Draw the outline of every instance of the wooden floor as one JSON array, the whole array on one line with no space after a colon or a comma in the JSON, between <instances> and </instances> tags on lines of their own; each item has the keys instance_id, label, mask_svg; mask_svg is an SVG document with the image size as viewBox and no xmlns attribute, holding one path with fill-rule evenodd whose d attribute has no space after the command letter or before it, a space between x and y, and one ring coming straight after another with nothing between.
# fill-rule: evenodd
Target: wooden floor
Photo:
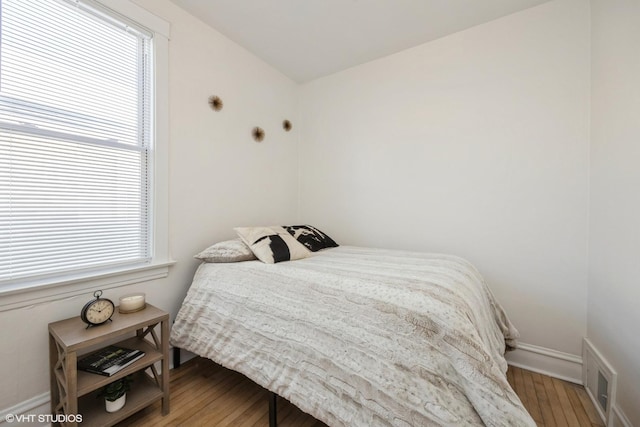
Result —
<instances>
[{"instance_id":1,"label":"wooden floor","mask_svg":"<svg viewBox=\"0 0 640 427\"><path fill-rule=\"evenodd\" d=\"M223 368L206 359L196 358L185 363L178 369L171 371L170 387L171 393L171 412L168 416L162 417L159 402L139 412L117 426L131 426L206 426L263 427L268 426L268 392L240 374ZM522 369L510 367L508 373L508 380L532 416L539 426L578 426L582 427L603 426L592 404L583 387ZM323 423L304 413L284 399L278 398L278 427L322 427Z\"/></svg>"},{"instance_id":2,"label":"wooden floor","mask_svg":"<svg viewBox=\"0 0 640 427\"><path fill-rule=\"evenodd\" d=\"M583 427L600 426L604 425L586 392L584 387L571 383L523 369L510 366L507 375L508 381L516 392L524 405L539 426L567 426L571 427L578 426Z\"/></svg>"}]
</instances>

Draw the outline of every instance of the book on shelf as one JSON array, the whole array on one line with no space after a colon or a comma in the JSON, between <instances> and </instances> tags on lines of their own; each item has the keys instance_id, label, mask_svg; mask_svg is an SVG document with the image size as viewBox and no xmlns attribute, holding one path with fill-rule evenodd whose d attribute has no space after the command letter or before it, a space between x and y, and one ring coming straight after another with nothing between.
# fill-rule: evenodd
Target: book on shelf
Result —
<instances>
[{"instance_id":1,"label":"book on shelf","mask_svg":"<svg viewBox=\"0 0 640 427\"><path fill-rule=\"evenodd\" d=\"M111 345L78 360L78 369L89 372L106 376L111 376L143 357L145 353L139 350L123 348Z\"/></svg>"}]
</instances>

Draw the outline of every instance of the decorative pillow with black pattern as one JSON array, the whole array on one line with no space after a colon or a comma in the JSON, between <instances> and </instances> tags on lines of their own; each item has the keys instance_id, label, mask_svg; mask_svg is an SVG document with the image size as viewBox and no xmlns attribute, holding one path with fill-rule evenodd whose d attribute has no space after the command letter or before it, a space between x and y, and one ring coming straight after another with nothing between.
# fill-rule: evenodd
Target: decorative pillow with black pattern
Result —
<instances>
[{"instance_id":1,"label":"decorative pillow with black pattern","mask_svg":"<svg viewBox=\"0 0 640 427\"><path fill-rule=\"evenodd\" d=\"M339 245L329 236L318 229L309 225L292 225L282 227L293 236L299 242L309 249L310 251L315 252L327 248L338 247Z\"/></svg>"},{"instance_id":2,"label":"decorative pillow with black pattern","mask_svg":"<svg viewBox=\"0 0 640 427\"><path fill-rule=\"evenodd\" d=\"M260 261L271 264L286 261L294 260L308 257L310 253L304 245L299 242L281 226L270 226L268 227L238 227L234 229L240 238L248 245L251 250Z\"/></svg>"}]
</instances>

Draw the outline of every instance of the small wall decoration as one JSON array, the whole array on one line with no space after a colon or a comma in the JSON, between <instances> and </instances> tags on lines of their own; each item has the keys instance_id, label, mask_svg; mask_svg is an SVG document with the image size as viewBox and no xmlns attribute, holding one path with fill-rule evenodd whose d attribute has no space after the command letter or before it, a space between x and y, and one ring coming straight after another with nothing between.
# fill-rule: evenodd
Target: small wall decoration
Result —
<instances>
[{"instance_id":1,"label":"small wall decoration","mask_svg":"<svg viewBox=\"0 0 640 427\"><path fill-rule=\"evenodd\" d=\"M292 128L292 124L289 120L285 119L282 124L283 129L287 132L289 132Z\"/></svg>"},{"instance_id":2,"label":"small wall decoration","mask_svg":"<svg viewBox=\"0 0 640 427\"><path fill-rule=\"evenodd\" d=\"M261 142L263 141L265 136L265 132L262 128L258 127L254 127L252 130L252 134L253 138L256 142Z\"/></svg>"},{"instance_id":3,"label":"small wall decoration","mask_svg":"<svg viewBox=\"0 0 640 427\"><path fill-rule=\"evenodd\" d=\"M223 107L223 101L217 96L213 95L209 97L208 102L211 108L215 111L220 111Z\"/></svg>"}]
</instances>

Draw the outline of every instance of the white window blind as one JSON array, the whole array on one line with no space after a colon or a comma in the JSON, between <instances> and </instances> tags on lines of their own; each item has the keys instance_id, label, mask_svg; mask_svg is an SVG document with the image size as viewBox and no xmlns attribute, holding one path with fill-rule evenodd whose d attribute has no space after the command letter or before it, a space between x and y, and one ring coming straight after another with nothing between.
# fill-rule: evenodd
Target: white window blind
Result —
<instances>
[{"instance_id":1,"label":"white window blind","mask_svg":"<svg viewBox=\"0 0 640 427\"><path fill-rule=\"evenodd\" d=\"M151 105L150 34L121 18L76 2L53 0L0 0L0 287L42 278L72 275L148 263L151 257L151 154L152 142Z\"/></svg>"}]
</instances>

